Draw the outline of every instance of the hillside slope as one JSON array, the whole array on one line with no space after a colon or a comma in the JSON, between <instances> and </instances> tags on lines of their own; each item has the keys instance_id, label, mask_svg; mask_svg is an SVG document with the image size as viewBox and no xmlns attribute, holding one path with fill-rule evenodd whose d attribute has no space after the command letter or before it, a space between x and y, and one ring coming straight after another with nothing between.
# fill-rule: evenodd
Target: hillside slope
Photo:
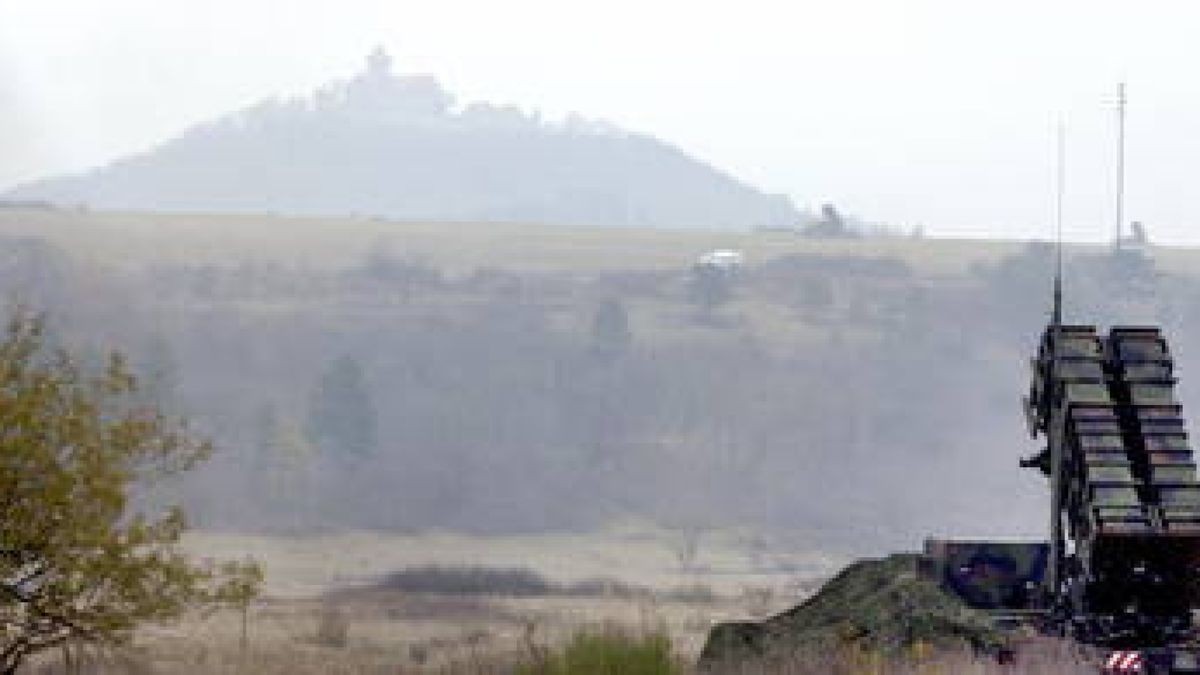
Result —
<instances>
[{"instance_id":1,"label":"hillside slope","mask_svg":"<svg viewBox=\"0 0 1200 675\"><path fill-rule=\"evenodd\" d=\"M574 116L554 125L514 107L475 103L462 107L430 76L394 76L386 54L375 52L364 71L349 80L326 85L311 96L284 101L270 100L194 128L146 153L122 159L82 175L51 178L16 187L0 200L39 200L104 209L181 211L270 212L309 215L357 214L410 220L533 222L619 226L741 228L795 225L801 217L786 197L765 194L659 140Z\"/></svg>"}]
</instances>

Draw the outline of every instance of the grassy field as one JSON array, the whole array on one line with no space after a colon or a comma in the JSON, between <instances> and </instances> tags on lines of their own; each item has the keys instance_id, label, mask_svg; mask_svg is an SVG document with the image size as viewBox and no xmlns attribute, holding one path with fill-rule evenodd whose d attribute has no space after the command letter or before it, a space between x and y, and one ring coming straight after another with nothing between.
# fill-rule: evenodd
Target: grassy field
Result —
<instances>
[{"instance_id":1,"label":"grassy field","mask_svg":"<svg viewBox=\"0 0 1200 675\"><path fill-rule=\"evenodd\" d=\"M251 556L264 563L267 574L266 596L249 611L246 652L241 648L241 616L230 610L141 631L132 649L107 658L115 668L152 668L152 672L406 672L418 670L480 672L548 652L581 631L602 631L615 625L634 634L663 634L670 639L675 657L683 664L695 660L711 625L722 620L761 618L794 605L843 562L839 558L785 546L748 545L746 532L707 532L686 570L680 563L677 534L647 525L632 523L594 534L480 537L451 534L398 535L355 532L303 537L192 533L185 544L194 556L219 558ZM495 593L416 593L379 586L389 572L434 565L449 569L471 566L526 569L557 584L592 582L593 591L565 594L512 595L499 588Z\"/></svg>"},{"instance_id":2,"label":"grassy field","mask_svg":"<svg viewBox=\"0 0 1200 675\"><path fill-rule=\"evenodd\" d=\"M540 224L404 222L367 218L301 218L264 214L258 215L110 212L0 208L0 235L43 237L82 258L117 267L139 267L156 264L225 265L250 261L320 269L341 268L360 263L368 250L382 244L399 257L440 267L453 274L494 267L523 271L544 271L667 270L689 265L702 254L719 247L743 250L749 264L793 254L898 258L921 273L933 276L961 273L976 263L993 262L1025 245L1020 241L928 238L812 239L781 231L731 232L570 227ZM1200 248L1154 247L1150 251L1162 271L1192 274L1200 260ZM1069 245L1068 253L1102 250L1098 245Z\"/></svg>"},{"instance_id":3,"label":"grassy field","mask_svg":"<svg viewBox=\"0 0 1200 675\"><path fill-rule=\"evenodd\" d=\"M764 546L756 536L734 531L709 532L700 536L695 560L685 569L679 561L680 534L646 525L629 523L595 534L552 534L517 536L474 536L450 533L432 533L416 535L352 532L297 537L206 533L189 533L186 547L196 555L224 559L251 556L265 563L268 572L267 595L278 598L309 598L336 589L373 583L385 574L404 568L434 565L474 565L503 568L528 568L556 582L567 583L604 578L664 591L701 584L724 596L736 595L747 589L767 587L781 590L790 584L824 578L845 560L819 551L792 548L779 544Z\"/></svg>"},{"instance_id":4,"label":"grassy field","mask_svg":"<svg viewBox=\"0 0 1200 675\"><path fill-rule=\"evenodd\" d=\"M63 653L46 654L32 671L42 673L272 674L365 673L494 673L607 675L628 672L644 675L684 675L695 672L694 663L709 628L719 621L760 619L795 605L839 564L828 556L781 547L768 556L747 553L742 532L712 533L690 571L680 570L671 532L647 526L630 525L591 535L480 537L444 534L404 536L357 532L298 538L199 533L191 534L186 545L195 555L256 555L268 570L267 594L243 618L237 611L222 611L142 630L129 648L105 651L77 650L65 666ZM830 673L989 675L1002 673L1063 674L1094 672L1086 659L1063 645L1033 641L1023 647L1020 668L1003 668L968 654L905 654L882 657L854 650L792 655L764 664L737 664L714 671L734 675L826 675ZM615 581L612 592L516 595L498 587L494 593L408 592L378 585L386 572L426 565L518 566L562 583L602 577ZM657 655L644 653L650 647L667 652ZM625 658L635 665L612 666Z\"/></svg>"},{"instance_id":5,"label":"grassy field","mask_svg":"<svg viewBox=\"0 0 1200 675\"><path fill-rule=\"evenodd\" d=\"M226 264L245 260L314 267L343 267L359 263L371 247L384 242L398 255L460 273L488 266L530 271L663 270L689 265L703 253L718 247L741 249L751 264L783 255L796 254L896 257L929 274L961 272L974 262L993 260L1020 247L1020 243L932 239L821 240L804 238L785 232L729 232L601 229L536 225L475 223L406 223L364 219L289 218L265 215L162 214L0 209L0 234L43 237L71 253L113 266L138 266L156 263Z\"/></svg>"}]
</instances>

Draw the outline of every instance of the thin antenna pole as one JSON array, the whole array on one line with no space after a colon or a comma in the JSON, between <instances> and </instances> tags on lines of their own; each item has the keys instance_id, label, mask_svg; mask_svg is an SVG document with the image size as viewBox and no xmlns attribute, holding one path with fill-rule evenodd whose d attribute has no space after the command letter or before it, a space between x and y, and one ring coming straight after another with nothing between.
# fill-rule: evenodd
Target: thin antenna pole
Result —
<instances>
[{"instance_id":1,"label":"thin antenna pole","mask_svg":"<svg viewBox=\"0 0 1200 675\"><path fill-rule=\"evenodd\" d=\"M1056 326L1061 325L1062 313L1063 242L1063 225L1064 203L1066 172L1065 122L1060 118L1057 125L1056 152L1056 199L1055 203L1056 251L1056 264L1054 284L1054 295L1053 322Z\"/></svg>"},{"instance_id":2,"label":"thin antenna pole","mask_svg":"<svg viewBox=\"0 0 1200 675\"><path fill-rule=\"evenodd\" d=\"M1118 129L1116 205L1116 215L1114 246L1120 249L1122 241L1125 179L1125 127L1127 98L1126 93L1126 85L1121 81L1118 85L1117 101Z\"/></svg>"},{"instance_id":3,"label":"thin antenna pole","mask_svg":"<svg viewBox=\"0 0 1200 675\"><path fill-rule=\"evenodd\" d=\"M1057 125L1056 190L1055 226L1056 230L1056 266L1054 279L1052 319L1048 331L1050 339L1050 368L1052 377L1057 377L1059 365L1058 358L1062 332L1062 270L1063 250L1062 233L1064 202L1066 161L1065 142L1065 125L1060 117ZM1046 430L1050 451L1052 499L1050 530L1052 553L1047 572L1051 588L1057 591L1060 585L1061 568L1065 557L1065 544L1063 534L1062 509L1063 505L1061 444L1054 441L1051 436L1059 433L1059 425L1049 424Z\"/></svg>"}]
</instances>

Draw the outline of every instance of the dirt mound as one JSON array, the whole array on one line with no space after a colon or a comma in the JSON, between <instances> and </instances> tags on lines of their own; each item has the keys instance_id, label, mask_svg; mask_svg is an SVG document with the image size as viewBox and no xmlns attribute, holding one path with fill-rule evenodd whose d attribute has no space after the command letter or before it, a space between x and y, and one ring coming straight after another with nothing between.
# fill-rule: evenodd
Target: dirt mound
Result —
<instances>
[{"instance_id":1,"label":"dirt mound","mask_svg":"<svg viewBox=\"0 0 1200 675\"><path fill-rule=\"evenodd\" d=\"M814 596L792 609L757 623L743 622L720 624L711 630L701 656L701 666L852 645L866 650L890 653L902 652L921 644L937 647L967 647L979 650L990 650L1001 643L1001 636L987 615L972 609L928 579L918 573L919 554L897 554L878 560L862 560L850 565L822 587Z\"/></svg>"}]
</instances>

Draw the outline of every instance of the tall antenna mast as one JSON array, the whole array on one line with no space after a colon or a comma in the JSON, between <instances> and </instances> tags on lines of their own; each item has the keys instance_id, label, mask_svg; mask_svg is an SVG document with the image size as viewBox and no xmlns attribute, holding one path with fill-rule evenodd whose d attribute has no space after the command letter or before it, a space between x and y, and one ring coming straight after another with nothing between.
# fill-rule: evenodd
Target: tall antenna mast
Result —
<instances>
[{"instance_id":1,"label":"tall antenna mast","mask_svg":"<svg viewBox=\"0 0 1200 675\"><path fill-rule=\"evenodd\" d=\"M1056 263L1053 292L1053 306L1051 323L1047 330L1049 340L1050 374L1057 373L1059 367L1058 358L1062 333L1062 270L1063 252L1062 233L1066 162L1065 141L1065 126L1060 117L1057 127L1055 228L1056 232ZM1048 565L1047 575L1051 588L1059 588L1065 554L1065 543L1063 533L1062 507L1064 496L1061 489L1061 476L1063 461L1059 444L1051 441L1048 447L1048 457L1052 482L1052 513L1050 525L1051 555ZM1052 434L1060 433L1055 425L1047 424L1045 432L1049 441Z\"/></svg>"},{"instance_id":2,"label":"tall antenna mast","mask_svg":"<svg viewBox=\"0 0 1200 675\"><path fill-rule=\"evenodd\" d=\"M1119 82L1118 87L1117 99L1118 129L1116 205L1116 214L1114 245L1117 249L1121 247L1123 227L1123 220L1125 176L1125 124L1127 99L1126 92L1126 86L1124 82Z\"/></svg>"},{"instance_id":3,"label":"tall antenna mast","mask_svg":"<svg viewBox=\"0 0 1200 675\"><path fill-rule=\"evenodd\" d=\"M1054 326L1061 326L1062 320L1062 287L1063 265L1063 223L1066 165L1065 124L1060 117L1057 125L1056 164L1056 211L1055 216L1056 238L1056 265L1054 281L1053 313L1052 320Z\"/></svg>"}]
</instances>

